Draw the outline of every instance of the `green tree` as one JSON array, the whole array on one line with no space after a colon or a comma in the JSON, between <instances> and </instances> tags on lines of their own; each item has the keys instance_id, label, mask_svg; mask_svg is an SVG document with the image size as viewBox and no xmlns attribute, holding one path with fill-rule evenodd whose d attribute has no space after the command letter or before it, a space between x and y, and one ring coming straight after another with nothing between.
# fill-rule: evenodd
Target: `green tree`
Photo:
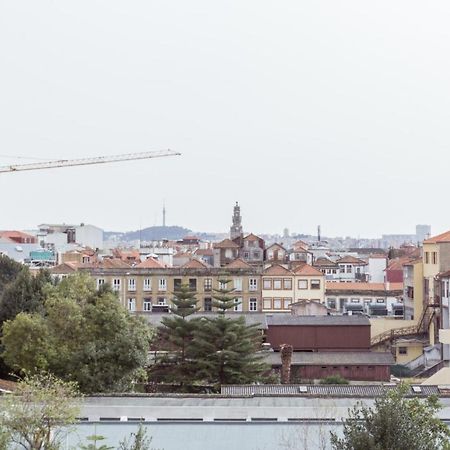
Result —
<instances>
[{"instance_id":1,"label":"green tree","mask_svg":"<svg viewBox=\"0 0 450 450\"><path fill-rule=\"evenodd\" d=\"M27 376L17 384L17 390L13 393L4 395L1 400L2 408L0 416L0 427L9 441L27 450L55 450L61 448L61 440L75 422L79 411L79 393L75 383L64 382L50 374L40 374L33 376Z\"/></svg>"},{"instance_id":2,"label":"green tree","mask_svg":"<svg viewBox=\"0 0 450 450\"><path fill-rule=\"evenodd\" d=\"M94 435L86 436L86 440L91 441L86 445L79 445L80 449L85 450L113 450L114 448L115 447L110 447L104 444L97 446L97 443L107 439L104 436L100 435Z\"/></svg>"},{"instance_id":3,"label":"green tree","mask_svg":"<svg viewBox=\"0 0 450 450\"><path fill-rule=\"evenodd\" d=\"M40 270L35 276L31 275L27 267L24 267L18 274L14 281L8 284L4 289L0 299L0 324L8 320L12 320L21 312L29 312L42 311L44 302L46 286L52 282L50 274L47 270Z\"/></svg>"},{"instance_id":4,"label":"green tree","mask_svg":"<svg viewBox=\"0 0 450 450\"><path fill-rule=\"evenodd\" d=\"M131 433L130 438L122 440L119 444L118 450L151 450L151 437L147 437L147 432L143 425L140 423L137 433Z\"/></svg>"},{"instance_id":5,"label":"green tree","mask_svg":"<svg viewBox=\"0 0 450 450\"><path fill-rule=\"evenodd\" d=\"M13 320L4 323L2 343L4 350L2 355L7 364L18 372L25 370L31 373L44 369L67 381L76 381L82 391L86 393L120 391L129 390L133 381L141 374L146 363L151 335L150 329L142 318L131 315L119 302L114 293L107 289L97 291L92 279L86 275L78 274L67 278L57 285L48 287L44 305L46 310L42 313L21 313Z\"/></svg>"},{"instance_id":6,"label":"green tree","mask_svg":"<svg viewBox=\"0 0 450 450\"><path fill-rule=\"evenodd\" d=\"M0 298L5 286L10 282L14 281L23 268L21 264L8 257L4 255L0 255Z\"/></svg>"},{"instance_id":7,"label":"green tree","mask_svg":"<svg viewBox=\"0 0 450 450\"><path fill-rule=\"evenodd\" d=\"M331 433L332 446L336 450L435 450L449 448L449 440L450 432L448 428L435 414L441 409L438 400L434 395L425 399L413 398L407 398L408 385L404 384L395 389L387 390L383 396L376 399L373 407L369 407L360 403L349 411L349 417L344 423L343 437L339 438L335 433Z\"/></svg>"},{"instance_id":8,"label":"green tree","mask_svg":"<svg viewBox=\"0 0 450 450\"><path fill-rule=\"evenodd\" d=\"M197 321L188 317L194 314L200 309L197 305L196 292L189 287L189 285L183 284L178 289L173 292L173 297L172 301L173 305L172 311L173 315L162 319L162 324L158 330L158 336L159 350L164 350L168 353L158 361L151 372L155 378L168 383L177 383L182 386L190 383L193 374L193 370L191 362L188 357L190 347L192 343L193 336Z\"/></svg>"},{"instance_id":9,"label":"green tree","mask_svg":"<svg viewBox=\"0 0 450 450\"><path fill-rule=\"evenodd\" d=\"M229 280L221 279L221 288L215 291L213 304L218 310L218 316L214 318L201 318L194 332L194 338L190 350L190 359L195 371L198 380L218 386L224 384L247 383L256 382L268 368L263 362L263 356L260 352L262 340L261 334L256 325L247 326L243 317L235 318L226 317L226 312L237 304L235 302L234 289L228 289Z\"/></svg>"}]
</instances>

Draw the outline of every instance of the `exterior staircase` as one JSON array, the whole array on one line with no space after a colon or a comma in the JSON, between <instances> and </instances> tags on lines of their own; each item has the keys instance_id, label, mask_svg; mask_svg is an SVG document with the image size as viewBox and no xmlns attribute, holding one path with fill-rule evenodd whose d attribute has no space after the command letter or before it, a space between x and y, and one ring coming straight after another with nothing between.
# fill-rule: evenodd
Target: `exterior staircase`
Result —
<instances>
[{"instance_id":1,"label":"exterior staircase","mask_svg":"<svg viewBox=\"0 0 450 450\"><path fill-rule=\"evenodd\" d=\"M426 305L422 312L420 319L416 325L389 330L375 336L371 340L371 346L373 347L381 344L387 342L393 342L396 338L412 336L422 335L427 333L430 324L433 318L436 308L440 305L432 304L431 303Z\"/></svg>"}]
</instances>

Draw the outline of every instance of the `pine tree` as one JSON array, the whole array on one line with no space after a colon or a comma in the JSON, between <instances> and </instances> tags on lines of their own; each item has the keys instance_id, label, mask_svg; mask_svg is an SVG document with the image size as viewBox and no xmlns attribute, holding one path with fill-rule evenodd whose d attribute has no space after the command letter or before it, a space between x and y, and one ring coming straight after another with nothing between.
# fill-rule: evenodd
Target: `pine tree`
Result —
<instances>
[{"instance_id":1,"label":"pine tree","mask_svg":"<svg viewBox=\"0 0 450 450\"><path fill-rule=\"evenodd\" d=\"M190 356L197 375L198 380L209 384L213 384L218 388L223 384L248 383L256 381L268 367L262 362L263 356L258 352L261 348L261 334L256 325L247 326L243 317L235 318L226 317L226 312L237 304L233 295L234 290L227 287L229 280L221 279L221 288L215 291L213 304L218 310L218 317L211 319L204 318L200 320L194 334L193 344L190 348L191 352Z\"/></svg>"},{"instance_id":2,"label":"pine tree","mask_svg":"<svg viewBox=\"0 0 450 450\"><path fill-rule=\"evenodd\" d=\"M190 383L192 378L193 372L192 365L188 357L190 347L192 344L193 335L196 327L196 320L188 319L189 316L195 313L200 309L197 305L196 292L189 287L189 285L183 284L173 293L174 297L172 300L174 306L172 310L173 316L162 318L162 324L158 331L159 349L168 351L167 355L159 360L151 372L155 378L168 383L178 383L182 386Z\"/></svg>"}]
</instances>

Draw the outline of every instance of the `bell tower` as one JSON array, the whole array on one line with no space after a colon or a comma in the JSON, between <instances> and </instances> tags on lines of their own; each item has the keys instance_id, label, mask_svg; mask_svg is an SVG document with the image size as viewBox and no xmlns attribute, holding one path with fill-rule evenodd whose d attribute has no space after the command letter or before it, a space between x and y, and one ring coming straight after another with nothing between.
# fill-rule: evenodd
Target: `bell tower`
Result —
<instances>
[{"instance_id":1,"label":"bell tower","mask_svg":"<svg viewBox=\"0 0 450 450\"><path fill-rule=\"evenodd\" d=\"M242 218L240 212L240 207L238 203L237 201L234 207L232 219L232 225L230 228L230 239L233 240L237 238L243 238Z\"/></svg>"}]
</instances>

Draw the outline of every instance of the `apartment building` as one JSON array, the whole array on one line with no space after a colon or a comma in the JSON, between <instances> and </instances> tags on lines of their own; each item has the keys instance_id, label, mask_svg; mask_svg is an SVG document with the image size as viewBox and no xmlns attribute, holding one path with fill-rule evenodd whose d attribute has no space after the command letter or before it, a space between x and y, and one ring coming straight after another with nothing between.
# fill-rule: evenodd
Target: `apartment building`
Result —
<instances>
[{"instance_id":1,"label":"apartment building","mask_svg":"<svg viewBox=\"0 0 450 450\"><path fill-rule=\"evenodd\" d=\"M305 263L296 267L291 270L283 265L277 264L273 264L265 269L262 274L262 285L261 289L262 303L262 311L278 312L290 310L291 304L304 300L309 300L324 303L325 299L325 278L322 272Z\"/></svg>"},{"instance_id":2,"label":"apartment building","mask_svg":"<svg viewBox=\"0 0 450 450\"><path fill-rule=\"evenodd\" d=\"M226 288L234 288L235 302L235 311L261 311L262 307L261 300L260 271L240 259L234 261L223 268L216 268L210 267L198 260L192 260L181 267L165 267L155 260L149 259L136 266L132 267L121 261L117 267L111 266L111 261L105 265L107 261L97 264L84 264L68 263L58 266L52 270L54 276L63 277L78 271L85 272L94 278L98 288L102 285L108 283L117 294L121 302L129 311L142 313L161 312L169 312L174 292L183 284L187 284L196 293L198 304L201 311L214 311L212 304L215 289L220 289L224 284L220 281L229 280Z\"/></svg>"}]
</instances>

